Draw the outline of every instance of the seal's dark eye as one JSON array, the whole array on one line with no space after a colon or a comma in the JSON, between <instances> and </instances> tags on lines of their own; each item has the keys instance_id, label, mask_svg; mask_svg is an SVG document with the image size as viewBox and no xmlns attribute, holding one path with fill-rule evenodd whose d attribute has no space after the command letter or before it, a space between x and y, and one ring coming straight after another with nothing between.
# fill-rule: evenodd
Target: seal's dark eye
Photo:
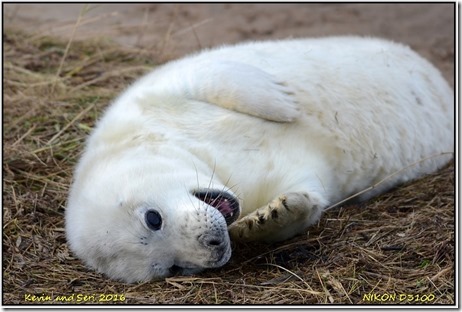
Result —
<instances>
[{"instance_id":1,"label":"seal's dark eye","mask_svg":"<svg viewBox=\"0 0 462 312\"><path fill-rule=\"evenodd\" d=\"M156 231L160 229L162 224L162 219L160 214L155 210L148 210L145 215L145 219L146 223L151 230Z\"/></svg>"}]
</instances>

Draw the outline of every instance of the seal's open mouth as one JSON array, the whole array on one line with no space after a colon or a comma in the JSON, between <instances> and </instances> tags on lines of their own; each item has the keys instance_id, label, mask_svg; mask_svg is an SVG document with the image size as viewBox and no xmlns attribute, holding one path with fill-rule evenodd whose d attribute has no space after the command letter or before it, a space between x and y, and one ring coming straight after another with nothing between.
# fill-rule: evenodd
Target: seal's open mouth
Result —
<instances>
[{"instance_id":1,"label":"seal's open mouth","mask_svg":"<svg viewBox=\"0 0 462 312\"><path fill-rule=\"evenodd\" d=\"M209 189L204 189L191 192L194 196L209 205L214 207L221 212L224 217L226 221L227 225L229 225L236 221L239 215L239 205L238 201L234 196L227 192L217 190Z\"/></svg>"}]
</instances>

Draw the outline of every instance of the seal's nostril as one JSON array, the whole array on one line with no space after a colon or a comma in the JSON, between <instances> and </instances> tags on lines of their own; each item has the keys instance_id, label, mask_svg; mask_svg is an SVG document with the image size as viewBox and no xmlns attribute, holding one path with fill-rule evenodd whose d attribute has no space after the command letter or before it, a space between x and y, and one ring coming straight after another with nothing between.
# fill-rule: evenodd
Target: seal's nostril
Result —
<instances>
[{"instance_id":1,"label":"seal's nostril","mask_svg":"<svg viewBox=\"0 0 462 312\"><path fill-rule=\"evenodd\" d=\"M199 241L200 241L202 245L208 248L217 248L223 246L224 242L225 242L221 237L214 235L204 234L199 237Z\"/></svg>"},{"instance_id":2,"label":"seal's nostril","mask_svg":"<svg viewBox=\"0 0 462 312\"><path fill-rule=\"evenodd\" d=\"M208 244L212 246L219 246L221 243L221 241L216 239L213 239L209 241Z\"/></svg>"}]
</instances>

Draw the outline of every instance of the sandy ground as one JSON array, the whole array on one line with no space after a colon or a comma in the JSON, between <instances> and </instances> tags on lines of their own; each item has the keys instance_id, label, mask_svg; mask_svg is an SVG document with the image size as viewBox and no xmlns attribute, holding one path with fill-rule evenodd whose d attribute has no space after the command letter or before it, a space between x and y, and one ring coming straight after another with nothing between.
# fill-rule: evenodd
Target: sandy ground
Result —
<instances>
[{"instance_id":1,"label":"sandy ground","mask_svg":"<svg viewBox=\"0 0 462 312\"><path fill-rule=\"evenodd\" d=\"M87 39L104 37L131 48L151 50L160 63L203 48L246 40L295 37L354 34L383 37L406 43L429 59L440 68L452 86L454 82L454 4L266 4L228 4L105 4L95 5L73 4L4 4L4 26L15 26L25 28L40 35L50 34L68 38Z\"/></svg>"}]
</instances>

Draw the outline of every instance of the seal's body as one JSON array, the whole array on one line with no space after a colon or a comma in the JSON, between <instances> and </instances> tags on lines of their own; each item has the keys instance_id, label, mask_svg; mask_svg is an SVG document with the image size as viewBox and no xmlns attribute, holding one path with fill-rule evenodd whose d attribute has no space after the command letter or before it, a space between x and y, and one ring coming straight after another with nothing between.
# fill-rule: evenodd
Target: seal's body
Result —
<instances>
[{"instance_id":1,"label":"seal's body","mask_svg":"<svg viewBox=\"0 0 462 312\"><path fill-rule=\"evenodd\" d=\"M66 213L66 230L71 249L89 265L114 278L130 282L162 278L177 273L188 274L224 265L231 256L229 232L234 239L272 241L283 240L303 231L319 219L323 209L390 176L360 199L367 199L398 184L437 170L453 156L444 154L454 150L454 119L453 92L435 68L407 47L379 39L351 37L328 38L247 43L205 51L162 66L137 81L112 104L88 140L85 152L77 167Z\"/></svg>"}]
</instances>

